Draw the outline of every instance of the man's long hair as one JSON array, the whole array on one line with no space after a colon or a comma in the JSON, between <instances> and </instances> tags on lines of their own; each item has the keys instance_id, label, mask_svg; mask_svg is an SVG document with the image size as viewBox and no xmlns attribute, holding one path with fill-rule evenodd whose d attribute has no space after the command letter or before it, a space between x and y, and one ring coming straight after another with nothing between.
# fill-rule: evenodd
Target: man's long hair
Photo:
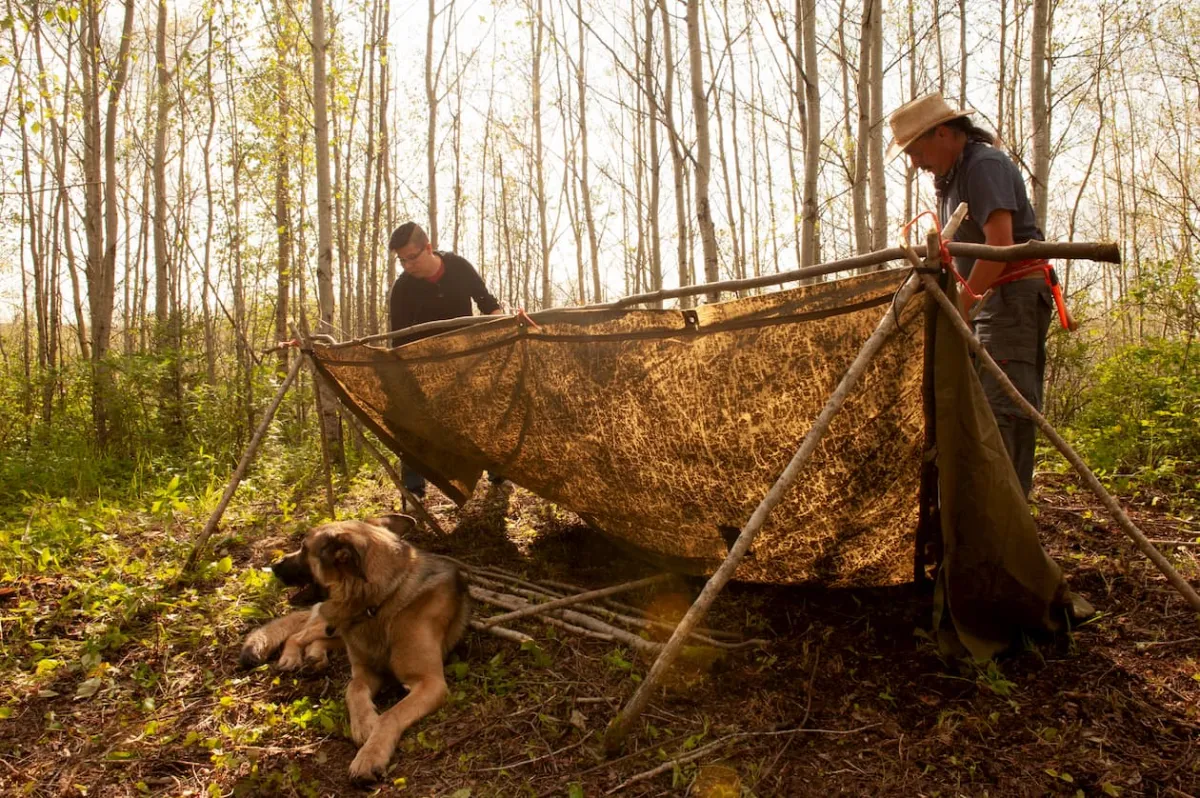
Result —
<instances>
[{"instance_id":1,"label":"man's long hair","mask_svg":"<svg viewBox=\"0 0 1200 798\"><path fill-rule=\"evenodd\" d=\"M963 132L971 142L980 142L995 147L1001 147L995 134L977 126L971 121L969 117L963 116L944 123L949 128Z\"/></svg>"}]
</instances>

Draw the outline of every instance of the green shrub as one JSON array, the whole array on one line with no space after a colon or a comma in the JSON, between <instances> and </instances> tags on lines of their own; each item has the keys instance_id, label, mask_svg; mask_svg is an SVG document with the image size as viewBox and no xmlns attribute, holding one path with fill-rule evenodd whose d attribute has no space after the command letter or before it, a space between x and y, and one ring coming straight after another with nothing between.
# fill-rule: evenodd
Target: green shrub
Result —
<instances>
[{"instance_id":1,"label":"green shrub","mask_svg":"<svg viewBox=\"0 0 1200 798\"><path fill-rule=\"evenodd\" d=\"M1124 347L1097 365L1092 385L1083 392L1080 412L1075 417L1071 431L1088 463L1108 474L1136 477L1176 490L1199 491L1197 462L1200 458L1200 370L1196 369L1197 347L1192 341L1159 339Z\"/></svg>"}]
</instances>

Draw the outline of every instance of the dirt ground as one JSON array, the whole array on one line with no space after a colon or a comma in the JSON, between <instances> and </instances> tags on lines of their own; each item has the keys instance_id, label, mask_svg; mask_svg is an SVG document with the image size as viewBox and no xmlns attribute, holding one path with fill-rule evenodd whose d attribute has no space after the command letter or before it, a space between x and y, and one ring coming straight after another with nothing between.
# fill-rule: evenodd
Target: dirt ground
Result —
<instances>
[{"instance_id":1,"label":"dirt ground","mask_svg":"<svg viewBox=\"0 0 1200 798\"><path fill-rule=\"evenodd\" d=\"M404 736L386 781L375 790L356 790L346 776L355 749L344 733L344 660L322 675L238 670L237 653L245 632L285 606L283 591L260 568L295 540L298 522L233 519L201 581L183 589L166 587L196 520L114 524L106 558L1 584L0 795L407 795L479 798L486 796L828 796L1200 795L1200 629L1196 615L1105 516L1101 507L1067 478L1039 476L1037 508L1044 544L1100 614L1070 634L1034 640L988 666L941 659L928 637L932 600L909 586L840 590L731 584L705 623L714 628L770 639L767 648L730 653L676 673L666 694L656 697L621 755L605 759L599 745L605 726L651 663L610 642L580 639L533 620L515 625L539 641L535 650L472 631L447 664L451 701ZM460 512L445 503L436 509L452 536L417 540L426 549L540 578L598 587L649 575L652 570L605 543L575 519L521 491L484 491ZM1197 531L1151 506L1134 506L1131 514L1152 539L1196 540ZM624 599L640 606L685 608L703 582L683 579ZM346 515L367 515L389 505L386 488L360 484ZM1177 547L1167 555L1194 585L1200 577L1200 548ZM678 766L666 764L707 746L704 756ZM403 695L397 686L380 696L385 707Z\"/></svg>"}]
</instances>

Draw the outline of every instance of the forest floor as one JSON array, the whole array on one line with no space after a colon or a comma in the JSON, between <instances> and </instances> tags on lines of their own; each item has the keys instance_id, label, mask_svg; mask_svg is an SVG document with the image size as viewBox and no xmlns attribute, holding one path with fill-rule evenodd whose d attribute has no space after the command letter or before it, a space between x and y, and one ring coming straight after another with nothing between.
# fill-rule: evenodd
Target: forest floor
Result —
<instances>
[{"instance_id":1,"label":"forest floor","mask_svg":"<svg viewBox=\"0 0 1200 798\"><path fill-rule=\"evenodd\" d=\"M353 788L346 772L355 750L348 737L342 693L349 674L343 656L325 673L280 674L269 667L239 670L236 657L246 631L287 607L285 592L263 568L298 541L304 509L253 492L234 507L198 581L170 588L203 520L168 493L142 511L32 499L23 519L0 527L0 539L19 566L0 578L0 794L39 796L396 794L461 798L492 796L828 796L1200 795L1200 632L1195 614L1106 517L1097 502L1066 477L1040 474L1036 503L1043 544L1100 612L1074 632L1034 641L988 665L942 659L928 637L932 599L907 585L870 589L729 585L706 622L713 628L769 638L766 649L732 652L674 680L668 693L655 698L621 756L605 759L599 749L604 727L650 666L648 660L610 642L569 637L536 620L513 624L539 641L533 649L471 631L447 664L450 702L404 735L384 784L372 791ZM599 588L652 573L570 516L519 489L485 491L487 482L463 509L434 503L449 536L419 536L418 545L474 563L500 566L527 576ZM338 514L361 518L392 509L392 493L373 477L355 480ZM1142 502L1130 512L1152 539L1196 540L1196 526ZM702 583L682 580L623 599L641 605L673 596L684 608ZM1166 554L1194 585L1200 577L1200 548L1175 547ZM728 736L701 758L639 781L637 776ZM379 696L385 707L403 695L395 686Z\"/></svg>"}]
</instances>

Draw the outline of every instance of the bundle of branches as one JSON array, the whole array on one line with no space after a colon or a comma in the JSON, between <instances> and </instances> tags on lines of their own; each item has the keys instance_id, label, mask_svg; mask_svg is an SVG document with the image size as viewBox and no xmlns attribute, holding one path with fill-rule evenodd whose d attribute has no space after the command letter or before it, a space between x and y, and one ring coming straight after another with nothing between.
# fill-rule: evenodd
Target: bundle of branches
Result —
<instances>
[{"instance_id":1,"label":"bundle of branches","mask_svg":"<svg viewBox=\"0 0 1200 798\"><path fill-rule=\"evenodd\" d=\"M595 590L586 590L574 585L553 581L534 582L495 566L477 566L453 560L469 577L471 598L479 605L487 605L505 610L502 614L472 620L471 627L517 643L532 641L532 637L507 625L514 621L534 618L574 635L619 643L639 652L656 655L665 644L648 638L658 629L664 638L674 630L675 624L647 617L639 608L614 600L612 596L659 584L672 577L664 574ZM689 640L693 645L729 650L765 646L767 641L759 638L742 639L740 635L701 627L690 632Z\"/></svg>"}]
</instances>

